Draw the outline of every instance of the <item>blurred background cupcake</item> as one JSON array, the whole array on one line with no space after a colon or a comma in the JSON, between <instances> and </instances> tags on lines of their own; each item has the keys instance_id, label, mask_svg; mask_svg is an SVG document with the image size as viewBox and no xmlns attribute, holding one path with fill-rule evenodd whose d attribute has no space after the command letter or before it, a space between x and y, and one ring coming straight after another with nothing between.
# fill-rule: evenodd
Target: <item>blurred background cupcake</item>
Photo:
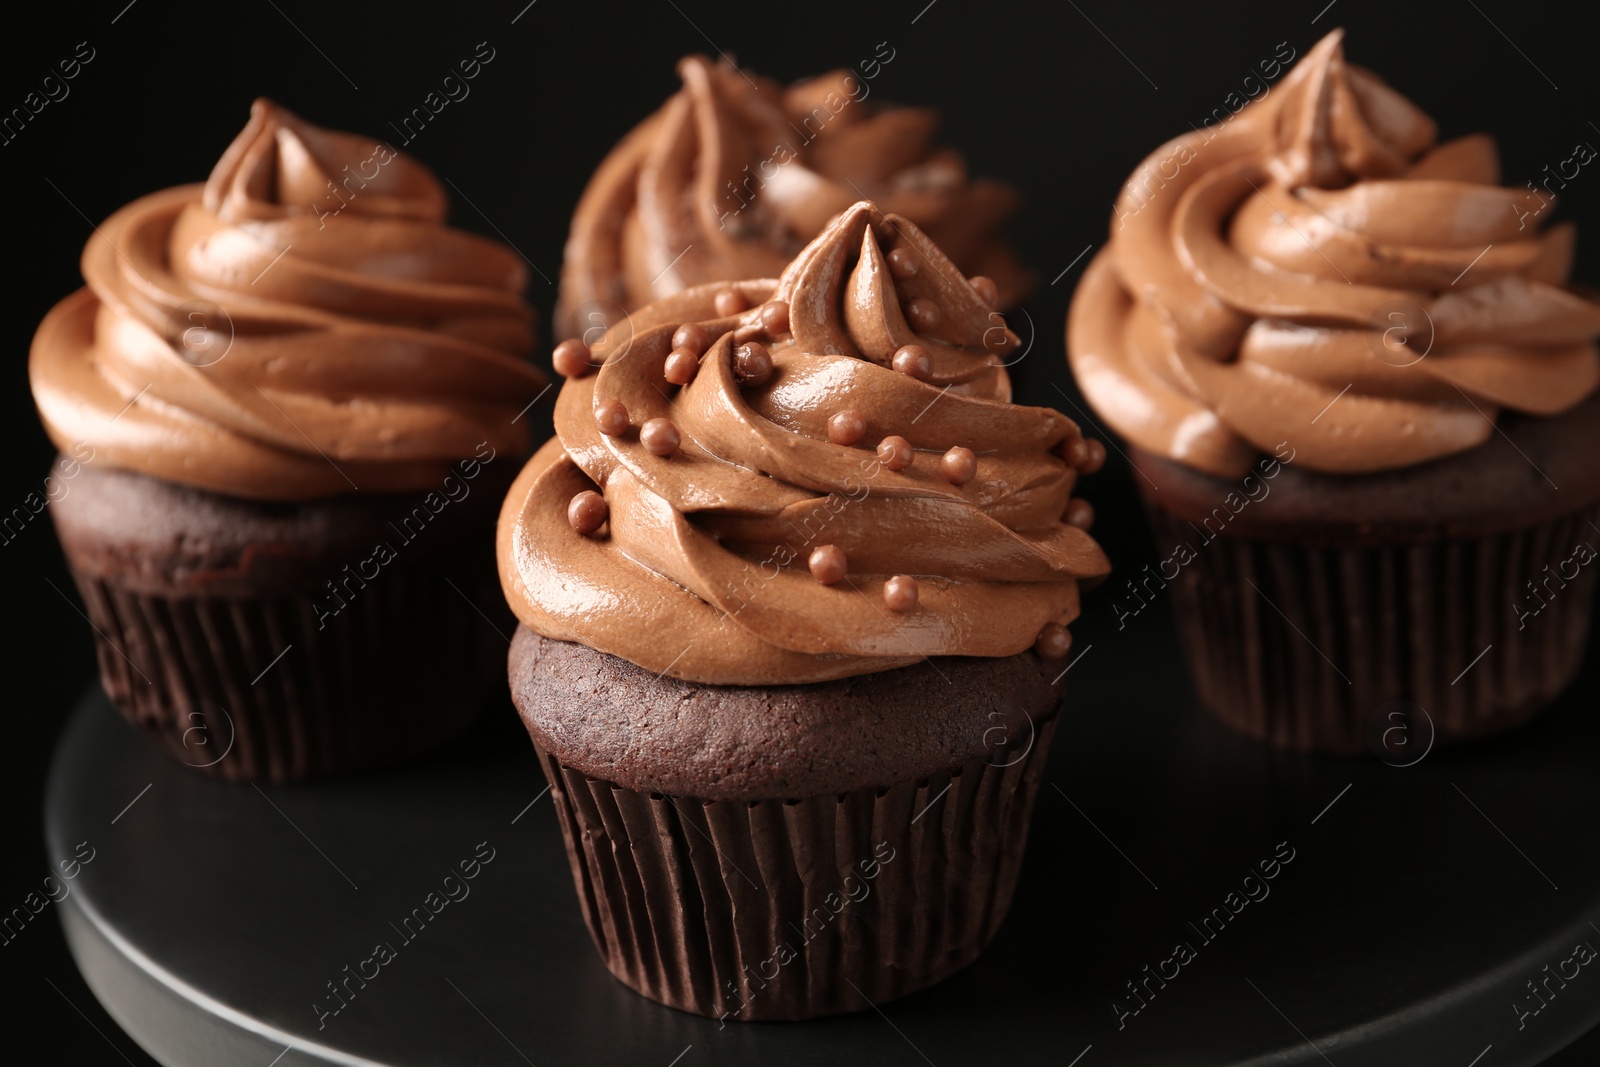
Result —
<instances>
[{"instance_id":1,"label":"blurred background cupcake","mask_svg":"<svg viewBox=\"0 0 1600 1067\"><path fill-rule=\"evenodd\" d=\"M1002 357L1019 344L993 309L993 288L969 281L914 224L865 202L849 207L788 265L780 279L701 285L641 308L590 351L574 339L557 347L556 367L569 376L556 404L557 437L538 452L513 485L500 520L499 555L504 592L521 621L510 659L512 692L553 788L583 912L607 967L633 989L677 1008L726 1019L792 1019L861 1009L934 983L976 958L997 932L1016 884L1034 796L1056 717L1080 581L1109 567L1087 530L1093 510L1072 495L1078 473L1101 464L1105 451L1056 410L1013 405Z\"/></svg>"},{"instance_id":2,"label":"blurred background cupcake","mask_svg":"<svg viewBox=\"0 0 1600 1067\"><path fill-rule=\"evenodd\" d=\"M1399 724L1414 738L1464 739L1515 726L1556 696L1579 671L1592 607L1600 529L1599 306L1567 287L1576 236L1571 225L1550 225L1554 197L1545 186L1503 187L1494 142L1481 134L1439 144L1434 121L1371 73L1344 62L1340 31L1323 39L1268 96L1159 148L1134 171L1115 206L1111 240L1084 275L1067 324L1070 365L1092 406L1125 439L1161 545L1161 564L1117 595L1142 599L1170 585L1191 667L1204 703L1236 729L1287 748L1361 752Z\"/></svg>"},{"instance_id":3,"label":"blurred background cupcake","mask_svg":"<svg viewBox=\"0 0 1600 1067\"><path fill-rule=\"evenodd\" d=\"M594 173L575 210L565 252L555 324L558 338L581 337L591 344L627 311L699 284L721 280L775 277L835 215L864 198L905 217L925 231L965 273L994 279L1001 309L1014 305L1033 284L1000 231L1019 203L1014 187L991 179L970 177L960 153L934 144L940 115L931 108L885 106L873 95L873 81L894 58L895 49L885 42L855 70L839 70L787 87L728 63L693 55L678 62L683 88L617 144Z\"/></svg>"},{"instance_id":4,"label":"blurred background cupcake","mask_svg":"<svg viewBox=\"0 0 1600 1067\"><path fill-rule=\"evenodd\" d=\"M521 300L525 268L513 251L445 225L444 192L427 169L377 140L319 129L263 99L205 183L153 193L120 210L100 226L81 259L87 287L57 304L36 331L29 380L46 430L78 478L50 511L98 642L102 681L114 704L186 763L228 778L284 780L392 762L427 750L465 727L494 687L502 641L481 614L495 603L491 539L495 507L531 442L519 415L544 384L529 362L533 316Z\"/></svg>"}]
</instances>

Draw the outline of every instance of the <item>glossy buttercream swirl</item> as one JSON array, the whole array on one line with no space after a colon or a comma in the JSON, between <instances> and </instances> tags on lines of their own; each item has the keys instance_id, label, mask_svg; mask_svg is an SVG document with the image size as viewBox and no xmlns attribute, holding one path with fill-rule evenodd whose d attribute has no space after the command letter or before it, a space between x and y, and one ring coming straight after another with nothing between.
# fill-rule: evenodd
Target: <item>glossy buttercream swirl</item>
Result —
<instances>
[{"instance_id":1,"label":"glossy buttercream swirl","mask_svg":"<svg viewBox=\"0 0 1600 1067\"><path fill-rule=\"evenodd\" d=\"M1022 297L1030 282L999 230L1018 204L1014 188L994 180L970 178L960 154L933 144L939 116L930 108L877 106L869 79L842 69L786 88L731 65L694 55L679 62L683 88L617 145L597 170L577 205L566 250L556 322L559 337L575 337L648 303L710 281L775 277L835 215L865 197L917 223L965 272L995 279L1002 308Z\"/></svg>"},{"instance_id":2,"label":"glossy buttercream swirl","mask_svg":"<svg viewBox=\"0 0 1600 1067\"><path fill-rule=\"evenodd\" d=\"M645 307L607 333L592 352L600 370L570 377L556 402L556 437L535 455L510 493L499 523L502 586L521 621L546 637L579 642L675 677L714 684L798 684L882 670L937 656L1006 656L1026 650L1077 615L1079 578L1106 573L1108 561L1085 530L1062 520L1082 506L1070 497L1086 445L1073 422L1052 409L1013 405L1002 359L1019 341L929 238L908 221L861 201L841 214L774 280L699 286ZM891 269L894 250L915 256L919 269Z\"/></svg>"},{"instance_id":3,"label":"glossy buttercream swirl","mask_svg":"<svg viewBox=\"0 0 1600 1067\"><path fill-rule=\"evenodd\" d=\"M376 141L320 129L263 100L205 183L166 190L128 204L99 227L81 257L87 287L57 305L37 331L30 360L31 383L46 429L59 447L88 441L100 462L223 494L291 502L350 492L422 489L437 484L452 461L475 453L482 442L513 455L527 448L526 424L513 422L544 380L527 361L532 345L532 314L521 299L526 273L516 254L498 244L444 225L446 202L440 184L423 166Z\"/></svg>"},{"instance_id":4,"label":"glossy buttercream swirl","mask_svg":"<svg viewBox=\"0 0 1600 1067\"><path fill-rule=\"evenodd\" d=\"M1437 145L1435 123L1376 76L1344 62L1338 30L1313 48L1282 84L1225 123L1172 140L1140 164L1117 203L1110 242L1090 266L1074 299L1067 332L1072 368L1093 406L1125 437L1145 449L1219 476L1242 476L1257 455L1289 443L1299 465L1326 472L1364 472L1408 466L1473 448L1491 438L1501 409L1548 417L1576 406L1600 381L1600 308L1563 287L1572 265L1574 232L1570 223L1542 229L1550 204L1542 192L1502 187L1495 145L1481 134Z\"/></svg>"}]
</instances>

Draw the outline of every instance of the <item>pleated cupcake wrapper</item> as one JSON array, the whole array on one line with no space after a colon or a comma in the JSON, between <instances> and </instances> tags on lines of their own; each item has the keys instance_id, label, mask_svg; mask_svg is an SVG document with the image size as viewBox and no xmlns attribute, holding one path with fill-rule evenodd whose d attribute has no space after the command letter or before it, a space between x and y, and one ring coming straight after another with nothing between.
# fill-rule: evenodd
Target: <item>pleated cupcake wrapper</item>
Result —
<instances>
[{"instance_id":1,"label":"pleated cupcake wrapper","mask_svg":"<svg viewBox=\"0 0 1600 1067\"><path fill-rule=\"evenodd\" d=\"M492 688L503 684L503 640L462 594L473 596L485 612L501 603L491 577L471 573L444 559L385 569L319 629L313 599L329 605L325 591L273 597L180 597L133 591L110 579L75 570L74 576L97 634L97 651L103 686L123 715L155 737L180 763L229 780L287 781L391 764L430 750L469 726Z\"/></svg>"},{"instance_id":2,"label":"pleated cupcake wrapper","mask_svg":"<svg viewBox=\"0 0 1600 1067\"><path fill-rule=\"evenodd\" d=\"M1197 552L1169 586L1185 650L1202 699L1218 717L1241 732L1286 748L1402 757L1373 741L1398 722L1419 750L1429 736L1446 743L1516 727L1560 694L1581 669L1600 560L1586 564L1524 625L1515 606L1536 607L1525 583L1542 579L1585 542L1600 548L1598 507L1527 529L1479 538L1361 548L1302 547L1227 536L1202 544L1194 528L1151 504L1149 510L1165 557L1185 542Z\"/></svg>"},{"instance_id":3,"label":"pleated cupcake wrapper","mask_svg":"<svg viewBox=\"0 0 1600 1067\"><path fill-rule=\"evenodd\" d=\"M647 997L682 1010L730 1021L801 1019L863 1009L932 985L974 960L995 936L1014 896L1036 792L1056 719L1039 723L1033 746L891 787L787 801L730 802L647 794L589 777L538 748L560 818L584 917L604 962L618 979Z\"/></svg>"}]
</instances>

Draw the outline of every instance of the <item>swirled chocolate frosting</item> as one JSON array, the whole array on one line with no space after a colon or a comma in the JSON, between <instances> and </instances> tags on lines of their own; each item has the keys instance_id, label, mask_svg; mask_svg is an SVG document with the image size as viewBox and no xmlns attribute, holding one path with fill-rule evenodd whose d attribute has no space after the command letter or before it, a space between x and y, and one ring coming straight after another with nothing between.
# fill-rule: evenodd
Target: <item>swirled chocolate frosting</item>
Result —
<instances>
[{"instance_id":1,"label":"swirled chocolate frosting","mask_svg":"<svg viewBox=\"0 0 1600 1067\"><path fill-rule=\"evenodd\" d=\"M1111 240L1089 268L1074 298L1067 331L1071 365L1089 400L1114 428L1140 447L1218 476L1242 476L1258 453L1289 442L1300 465L1324 472L1355 473L1409 466L1474 448L1492 437L1502 409L1547 417L1573 408L1600 383L1600 307L1564 288L1574 258L1572 224L1544 227L1553 206L1545 190L1503 188L1495 144L1482 134L1437 144L1435 123L1376 76L1345 62L1337 30L1314 47L1282 83L1226 121L1172 140L1140 164L1116 204Z\"/></svg>"},{"instance_id":2,"label":"swirled chocolate frosting","mask_svg":"<svg viewBox=\"0 0 1600 1067\"><path fill-rule=\"evenodd\" d=\"M1030 280L999 231L1018 203L1014 188L993 180L969 177L961 155L932 141L940 118L932 108L878 106L870 79L843 69L785 88L728 63L691 55L677 65L684 87L616 146L594 174L577 207L565 252L556 324L559 338L586 335L591 342L623 310L629 310L710 281L775 277L834 216L859 200L868 199L917 223L965 272L995 279L1001 307L1009 307L1026 292Z\"/></svg>"},{"instance_id":3,"label":"swirled chocolate frosting","mask_svg":"<svg viewBox=\"0 0 1600 1067\"><path fill-rule=\"evenodd\" d=\"M494 242L445 226L445 196L437 180L420 164L371 139L320 129L265 100L255 102L248 125L229 147L204 185L181 186L136 200L98 227L81 257L86 287L55 306L36 333L30 360L31 385L46 428L59 448L87 441L100 462L219 493L266 500L300 501L357 491L401 491L435 486L453 460L473 455L481 442L516 455L528 447L526 424L513 422L544 381L527 360L532 347L532 315L521 298L526 276L518 255Z\"/></svg>"},{"instance_id":4,"label":"swirled chocolate frosting","mask_svg":"<svg viewBox=\"0 0 1600 1067\"><path fill-rule=\"evenodd\" d=\"M533 457L508 496L498 530L503 588L521 621L546 637L579 642L678 678L721 685L802 683L883 670L938 656L1008 656L1059 639L1078 608L1078 580L1109 569L1071 492L1087 446L1074 423L1054 410L1012 404L1003 359L1019 342L981 294L913 223L861 201L842 213L784 269L781 278L697 286L647 306L607 332L591 353L599 372L575 366L555 405L556 437Z\"/></svg>"}]
</instances>

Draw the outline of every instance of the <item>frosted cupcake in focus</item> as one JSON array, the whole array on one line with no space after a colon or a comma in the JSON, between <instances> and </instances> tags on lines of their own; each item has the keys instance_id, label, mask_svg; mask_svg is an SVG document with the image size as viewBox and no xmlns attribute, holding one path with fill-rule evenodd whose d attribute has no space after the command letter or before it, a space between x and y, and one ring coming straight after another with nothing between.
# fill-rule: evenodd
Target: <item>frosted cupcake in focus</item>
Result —
<instances>
[{"instance_id":1,"label":"frosted cupcake in focus","mask_svg":"<svg viewBox=\"0 0 1600 1067\"><path fill-rule=\"evenodd\" d=\"M1080 580L1107 572L1106 558L1086 531L1093 512L1073 494L1079 470L1096 468L1105 453L1059 411L1012 404L1003 357L1019 345L989 301L914 224L863 201L842 212L776 279L697 286L643 307L590 351L573 339L557 347L556 366L569 376L556 404L557 437L535 455L506 498L498 552L505 594L522 623L510 654L511 691L552 785L584 914L602 957L620 981L672 1007L726 1019L790 1019L857 1010L935 983L975 958L996 934L1015 888L1036 789L1057 717ZM922 265L908 276L891 265L905 255Z\"/></svg>"}]
</instances>

